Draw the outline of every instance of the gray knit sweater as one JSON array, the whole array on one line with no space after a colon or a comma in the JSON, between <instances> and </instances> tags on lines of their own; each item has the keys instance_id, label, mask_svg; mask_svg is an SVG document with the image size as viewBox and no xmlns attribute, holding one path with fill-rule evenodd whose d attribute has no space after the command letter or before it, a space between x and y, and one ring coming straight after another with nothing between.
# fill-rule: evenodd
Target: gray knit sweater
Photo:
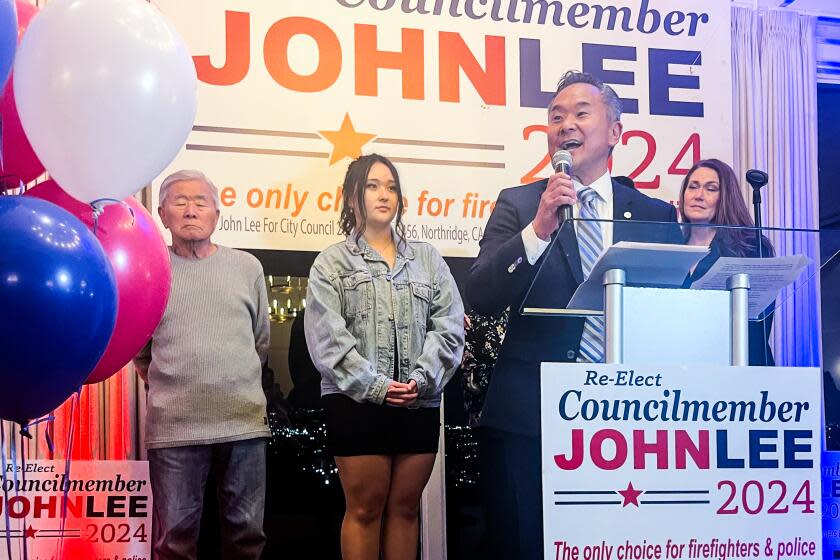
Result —
<instances>
[{"instance_id":1,"label":"gray knit sweater","mask_svg":"<svg viewBox=\"0 0 840 560\"><path fill-rule=\"evenodd\" d=\"M147 371L149 390L147 403L146 448L160 448L228 442L270 436L266 418L266 401L261 384L261 364L265 361L269 344L268 304L262 266L256 258L245 252L219 246L214 254L201 260L184 259L171 252L172 286L165 313L150 342L135 359L136 366Z\"/></svg>"}]
</instances>

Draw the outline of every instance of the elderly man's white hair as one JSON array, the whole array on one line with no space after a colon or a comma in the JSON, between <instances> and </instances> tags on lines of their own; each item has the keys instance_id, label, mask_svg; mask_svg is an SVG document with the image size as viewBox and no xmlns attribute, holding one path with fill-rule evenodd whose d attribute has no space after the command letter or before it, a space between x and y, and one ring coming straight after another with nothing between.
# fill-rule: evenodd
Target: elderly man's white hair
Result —
<instances>
[{"instance_id":1,"label":"elderly man's white hair","mask_svg":"<svg viewBox=\"0 0 840 560\"><path fill-rule=\"evenodd\" d=\"M166 177L161 184L159 191L159 206L163 205L169 190L172 185L178 182L195 180L205 183L211 191L214 204L216 209L220 210L220 204L219 191L212 181L203 173L197 170L191 170L187 169L177 171Z\"/></svg>"}]
</instances>

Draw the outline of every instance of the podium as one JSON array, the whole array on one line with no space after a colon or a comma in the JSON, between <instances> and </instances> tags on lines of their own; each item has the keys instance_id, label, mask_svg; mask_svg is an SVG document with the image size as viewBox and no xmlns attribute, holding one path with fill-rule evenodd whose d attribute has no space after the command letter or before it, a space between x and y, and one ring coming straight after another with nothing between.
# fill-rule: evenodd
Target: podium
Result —
<instances>
[{"instance_id":1,"label":"podium","mask_svg":"<svg viewBox=\"0 0 840 560\"><path fill-rule=\"evenodd\" d=\"M761 330L769 340L775 308L818 307L819 295L819 271L836 256L819 261L819 231L703 225L686 226L672 223L609 220L597 220L607 229L621 233L622 239L606 250L602 260L624 245L624 254L618 253L605 268L598 263L587 283L598 281L602 287L595 303L590 289L588 297L572 298L571 302L544 301L539 286L551 284L552 280L540 266L518 311L525 316L584 317L603 317L606 323L604 350L607 364L642 360L651 363L680 363L747 366L750 362L750 335ZM681 254L679 243L684 243L688 227L703 231L712 243L705 253L686 250ZM556 250L557 241L566 237L566 251L577 220L569 220L553 237L548 251ZM751 281L758 284L767 307L760 313L749 309L754 298L750 295ZM818 324L811 312L807 318L811 329L807 341L810 347L819 347ZM717 274L719 289L688 289L701 283L709 272ZM687 346L683 343L692 335L704 336L715 344ZM813 365L817 363L813 354L804 358L787 358L788 365ZM773 362L772 355L756 356L753 350L753 363L767 364ZM739 247L726 247L727 240L734 238ZM775 250L772 238L778 238L782 250ZM723 261L732 261L728 267L715 267ZM653 338L659 342L655 348L646 343ZM586 307L575 306L575 299L587 303ZM646 270L648 258L654 260L651 270ZM727 274L733 268L750 268Z\"/></svg>"},{"instance_id":2,"label":"podium","mask_svg":"<svg viewBox=\"0 0 840 560\"><path fill-rule=\"evenodd\" d=\"M538 269L518 312L525 316L562 318L557 329L582 328L580 318L603 317L605 322L605 364L543 362L541 381L542 484L545 558L637 558L641 559L723 557L811 558L820 556L821 375L813 346L819 347L818 312L821 268L832 258L820 259L818 232L707 226L701 237L712 240L709 253L697 255L693 264L676 246L692 234L678 224L613 221L600 224L629 250L649 250L657 258L620 260L586 281L601 291L597 303L579 308L569 304L587 300L582 287L562 306L552 294L553 279ZM561 251L572 266L576 255L569 249L576 220L564 223L547 251ZM785 367L749 367L748 363L773 364ZM672 250L659 251L650 242Z\"/></svg>"}]
</instances>

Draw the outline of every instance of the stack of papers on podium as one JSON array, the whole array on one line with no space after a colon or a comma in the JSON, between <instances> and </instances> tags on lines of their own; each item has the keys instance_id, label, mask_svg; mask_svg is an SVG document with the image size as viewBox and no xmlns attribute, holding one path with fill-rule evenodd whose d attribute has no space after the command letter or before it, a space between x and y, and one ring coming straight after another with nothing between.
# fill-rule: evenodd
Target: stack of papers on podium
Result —
<instances>
[{"instance_id":1,"label":"stack of papers on podium","mask_svg":"<svg viewBox=\"0 0 840 560\"><path fill-rule=\"evenodd\" d=\"M748 314L750 319L757 319L763 310L773 303L781 289L794 281L811 261L807 256L796 255L759 258L731 257L720 257L705 274L691 285L691 289L720 290L727 290L727 280L734 275L744 273L749 276L750 286L748 297Z\"/></svg>"}]
</instances>

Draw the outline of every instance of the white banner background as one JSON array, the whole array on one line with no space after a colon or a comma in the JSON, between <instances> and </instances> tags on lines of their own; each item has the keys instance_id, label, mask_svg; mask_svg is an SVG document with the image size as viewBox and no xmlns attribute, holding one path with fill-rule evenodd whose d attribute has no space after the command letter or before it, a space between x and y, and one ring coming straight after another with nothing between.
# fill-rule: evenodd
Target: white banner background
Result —
<instances>
[{"instance_id":1,"label":"white banner background","mask_svg":"<svg viewBox=\"0 0 840 560\"><path fill-rule=\"evenodd\" d=\"M155 206L161 177L183 167L206 171L223 192L222 222L214 240L239 248L319 251L338 239L336 194L351 156L374 151L395 159L409 205L405 220L412 238L433 242L446 256L473 256L498 190L549 175L545 133L547 96L564 70L575 69L625 72L608 77L621 97L638 100L638 114L624 113L624 135L615 153L614 175L631 175L648 195L674 202L682 176L698 156L732 160L730 17L728 2L660 0L617 0L608 5L594 2L564 3L539 0L450 1L414 0L285 0L270 3L238 0L159 0L155 3L172 19L198 61L200 79L197 124L186 146L153 186ZM409 70L376 69L371 49L411 53L397 62ZM654 114L677 112L661 98L702 104L703 117ZM474 77L487 70L487 85L475 87L456 63L469 67L473 57ZM610 11L618 9L612 30L608 29ZM346 133L339 139L329 133L341 130Z\"/></svg>"}]
</instances>

